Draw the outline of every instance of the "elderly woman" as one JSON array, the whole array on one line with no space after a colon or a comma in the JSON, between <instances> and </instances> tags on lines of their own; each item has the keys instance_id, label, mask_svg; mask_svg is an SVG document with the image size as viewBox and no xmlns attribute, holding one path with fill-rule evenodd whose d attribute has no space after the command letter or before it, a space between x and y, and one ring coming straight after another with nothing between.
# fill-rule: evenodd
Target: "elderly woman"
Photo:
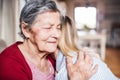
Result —
<instances>
[{"instance_id":1,"label":"elderly woman","mask_svg":"<svg viewBox=\"0 0 120 80\"><path fill-rule=\"evenodd\" d=\"M54 80L54 70L53 65L54 61L53 60L49 55L54 53L55 52L56 52L58 44L58 41L61 35L61 28L62 30L61 23L61 15L54 1L48 0L31 0L26 3L21 12L20 18L20 22L21 36L22 36L24 40L23 42L19 42L19 41L6 48L0 55L0 80ZM75 75L76 71L72 73L74 75L74 76L70 75L69 75L71 80L76 80L74 79L76 75ZM86 65L83 65L89 68L89 67L91 68L92 67L87 65L89 60L90 59L86 59ZM83 67L78 65L77 67L80 68L85 68ZM86 80L92 75L84 74L89 76L87 78ZM81 77L81 80L84 80L84 75L83 78ZM78 73L82 76L81 74L83 73L79 72ZM68 69L70 68L72 67L68 67ZM80 58L79 56L78 59ZM78 62L80 61L79 59ZM70 73L71 75L71 71ZM90 72L88 73L90 74Z\"/></svg>"},{"instance_id":2,"label":"elderly woman","mask_svg":"<svg viewBox=\"0 0 120 80\"><path fill-rule=\"evenodd\" d=\"M54 69L50 60L50 59L47 58L48 55L53 53L56 49L58 44L58 40L61 33L61 16L54 2L49 0L31 0L25 5L21 12L20 18L20 22L21 36L23 37L24 41L22 42L17 42L12 45L4 50L0 55L0 65L1 63L0 70L0 80L40 80L53 80L54 78Z\"/></svg>"}]
</instances>

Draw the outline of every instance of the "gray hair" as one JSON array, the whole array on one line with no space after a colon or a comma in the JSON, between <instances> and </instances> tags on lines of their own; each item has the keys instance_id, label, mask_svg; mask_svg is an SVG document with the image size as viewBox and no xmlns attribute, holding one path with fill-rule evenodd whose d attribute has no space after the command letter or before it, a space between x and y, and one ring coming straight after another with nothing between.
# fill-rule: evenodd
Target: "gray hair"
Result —
<instances>
[{"instance_id":1,"label":"gray hair","mask_svg":"<svg viewBox=\"0 0 120 80\"><path fill-rule=\"evenodd\" d=\"M55 2L51 0L29 0L25 5L22 10L21 12L20 19L20 30L21 30L20 33L21 37L23 37L25 39L26 38L23 33L21 29L21 25L22 21L23 22L27 23L28 26L26 27L30 29L31 27L31 25L34 21L37 15L42 13L50 11L59 12L60 14L60 12L57 7ZM61 14L61 18L62 20L62 16Z\"/></svg>"}]
</instances>

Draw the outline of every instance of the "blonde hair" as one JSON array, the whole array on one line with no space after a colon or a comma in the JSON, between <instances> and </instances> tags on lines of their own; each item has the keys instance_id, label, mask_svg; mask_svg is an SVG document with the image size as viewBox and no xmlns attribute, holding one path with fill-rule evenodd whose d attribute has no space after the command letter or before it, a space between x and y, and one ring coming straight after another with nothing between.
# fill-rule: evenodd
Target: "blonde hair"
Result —
<instances>
[{"instance_id":1,"label":"blonde hair","mask_svg":"<svg viewBox=\"0 0 120 80\"><path fill-rule=\"evenodd\" d=\"M65 56L66 56L70 55L67 53L72 52L78 52L79 50L78 46L77 45L78 38L77 34L77 30L76 30L75 26L73 26L72 20L67 16L65 16L64 19L62 26L62 30L61 37L59 40L59 47L62 52Z\"/></svg>"}]
</instances>

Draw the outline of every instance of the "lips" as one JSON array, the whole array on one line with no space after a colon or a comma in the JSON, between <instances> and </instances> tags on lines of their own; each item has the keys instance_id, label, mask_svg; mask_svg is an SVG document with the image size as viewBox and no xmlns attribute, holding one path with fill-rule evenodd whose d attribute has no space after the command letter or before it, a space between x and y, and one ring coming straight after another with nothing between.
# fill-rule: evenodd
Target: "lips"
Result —
<instances>
[{"instance_id":1,"label":"lips","mask_svg":"<svg viewBox=\"0 0 120 80\"><path fill-rule=\"evenodd\" d=\"M48 41L48 43L57 43L57 41Z\"/></svg>"},{"instance_id":2,"label":"lips","mask_svg":"<svg viewBox=\"0 0 120 80\"><path fill-rule=\"evenodd\" d=\"M57 45L57 42L55 41L49 41L48 43L50 44Z\"/></svg>"},{"instance_id":3,"label":"lips","mask_svg":"<svg viewBox=\"0 0 120 80\"><path fill-rule=\"evenodd\" d=\"M54 44L55 44L56 46L57 42L49 42L47 43Z\"/></svg>"},{"instance_id":4,"label":"lips","mask_svg":"<svg viewBox=\"0 0 120 80\"><path fill-rule=\"evenodd\" d=\"M58 43L55 41L51 42L47 42L50 43Z\"/></svg>"}]
</instances>

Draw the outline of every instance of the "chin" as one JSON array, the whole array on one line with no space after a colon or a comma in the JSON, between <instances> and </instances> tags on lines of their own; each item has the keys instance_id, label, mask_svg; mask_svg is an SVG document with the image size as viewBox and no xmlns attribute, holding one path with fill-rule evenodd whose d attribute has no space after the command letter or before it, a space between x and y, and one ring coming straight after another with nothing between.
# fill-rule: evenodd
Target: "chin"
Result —
<instances>
[{"instance_id":1,"label":"chin","mask_svg":"<svg viewBox=\"0 0 120 80\"><path fill-rule=\"evenodd\" d=\"M52 48L48 49L48 52L52 53L56 51L57 48L53 48L51 49Z\"/></svg>"},{"instance_id":2,"label":"chin","mask_svg":"<svg viewBox=\"0 0 120 80\"><path fill-rule=\"evenodd\" d=\"M55 52L57 50L50 50L52 51L48 51L51 53Z\"/></svg>"}]
</instances>

